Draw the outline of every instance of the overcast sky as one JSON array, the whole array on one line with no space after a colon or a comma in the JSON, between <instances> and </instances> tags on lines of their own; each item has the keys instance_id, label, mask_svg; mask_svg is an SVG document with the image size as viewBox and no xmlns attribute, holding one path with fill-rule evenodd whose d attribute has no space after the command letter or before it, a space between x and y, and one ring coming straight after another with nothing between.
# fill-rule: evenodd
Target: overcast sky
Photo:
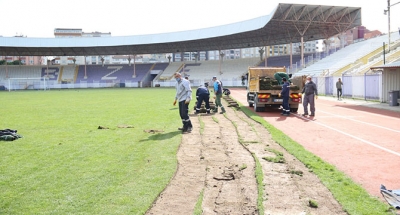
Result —
<instances>
[{"instance_id":1,"label":"overcast sky","mask_svg":"<svg viewBox=\"0 0 400 215\"><path fill-rule=\"evenodd\" d=\"M54 37L54 28L80 28L85 32L111 32L111 36L139 35L180 31L204 28L233 23L267 15L280 3L310 4L319 5L353 6L362 8L362 24L371 30L379 30L385 34L388 30L388 16L383 13L388 4L388 0L290 0L246 0L242 1L230 0L204 0L198 1L176 0L77 0L60 1L56 0L0 0L1 10L0 15L1 19L0 30L0 35L6 37L21 35L32 37ZM397 31L400 26L400 4L391 7L391 31ZM400 0L391 0L391 5L400 2Z\"/></svg>"}]
</instances>

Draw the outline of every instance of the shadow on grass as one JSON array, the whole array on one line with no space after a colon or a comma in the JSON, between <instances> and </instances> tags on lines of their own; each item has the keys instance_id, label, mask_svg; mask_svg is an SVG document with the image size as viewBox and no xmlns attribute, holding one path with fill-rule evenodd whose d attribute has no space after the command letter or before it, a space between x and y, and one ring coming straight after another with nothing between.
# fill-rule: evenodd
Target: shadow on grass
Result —
<instances>
[{"instance_id":1,"label":"shadow on grass","mask_svg":"<svg viewBox=\"0 0 400 215\"><path fill-rule=\"evenodd\" d=\"M179 131L172 131L174 132L163 133L159 133L151 134L147 139L143 139L138 142L152 141L159 140L164 140L172 138L177 135L181 134L183 132Z\"/></svg>"}]
</instances>

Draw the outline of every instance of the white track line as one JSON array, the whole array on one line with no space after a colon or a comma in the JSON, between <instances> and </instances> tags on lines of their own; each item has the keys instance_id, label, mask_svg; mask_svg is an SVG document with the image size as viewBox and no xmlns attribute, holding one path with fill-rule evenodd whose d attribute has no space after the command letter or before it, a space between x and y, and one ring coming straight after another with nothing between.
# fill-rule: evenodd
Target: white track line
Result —
<instances>
[{"instance_id":1,"label":"white track line","mask_svg":"<svg viewBox=\"0 0 400 215\"><path fill-rule=\"evenodd\" d=\"M339 130L330 126L326 125L322 123L317 122L301 116L302 115L296 114L292 114L294 115L298 117L298 118L305 119L312 122L327 128L340 133L344 135L348 136L365 143L369 145L377 148L390 153L392 154L400 157L400 153L394 151L383 147L376 144L360 138L342 131Z\"/></svg>"},{"instance_id":2,"label":"white track line","mask_svg":"<svg viewBox=\"0 0 400 215\"><path fill-rule=\"evenodd\" d=\"M397 130L389 128L382 126L376 125L371 123L360 121L361 120L352 119L348 117L338 115L323 111L319 110L318 112L320 112L331 115L337 117L342 118L353 121L364 124L371 126L376 127L383 129L384 129L395 132L400 133L400 130Z\"/></svg>"},{"instance_id":3,"label":"white track line","mask_svg":"<svg viewBox=\"0 0 400 215\"><path fill-rule=\"evenodd\" d=\"M368 114L381 117L386 118L393 120L399 120L400 122L400 118L396 117L386 116L381 114L377 114L368 112L363 112L363 114ZM325 104L317 104L320 105L336 108L340 108L353 111L360 112L359 110L354 110L350 108L347 108L333 105ZM365 107L377 110L384 110L382 109L377 108L361 105L357 104L343 103L349 105L353 105L361 107ZM324 100L327 101L329 100Z\"/></svg>"}]
</instances>

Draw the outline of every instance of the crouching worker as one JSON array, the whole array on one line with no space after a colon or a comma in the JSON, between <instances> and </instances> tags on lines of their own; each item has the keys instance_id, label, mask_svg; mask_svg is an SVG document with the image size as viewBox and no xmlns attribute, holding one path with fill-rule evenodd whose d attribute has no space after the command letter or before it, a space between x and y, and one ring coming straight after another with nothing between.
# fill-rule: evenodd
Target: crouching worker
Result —
<instances>
[{"instance_id":1,"label":"crouching worker","mask_svg":"<svg viewBox=\"0 0 400 215\"><path fill-rule=\"evenodd\" d=\"M200 108L203 101L205 102L205 106L207 114L210 114L210 110L209 99L210 94L208 88L208 83L204 83L204 86L200 86L197 90L196 93L197 103L196 110L196 114L200 113Z\"/></svg>"},{"instance_id":2,"label":"crouching worker","mask_svg":"<svg viewBox=\"0 0 400 215\"><path fill-rule=\"evenodd\" d=\"M178 128L180 131L181 129L183 133L187 133L192 131L192 124L188 114L189 108L189 104L191 100L192 91L191 89L190 82L187 80L181 77L181 74L177 72L174 76L177 82L176 85L176 93L175 100L173 104L175 106L178 100L179 104L179 113L182 120L183 126L182 128Z\"/></svg>"}]
</instances>

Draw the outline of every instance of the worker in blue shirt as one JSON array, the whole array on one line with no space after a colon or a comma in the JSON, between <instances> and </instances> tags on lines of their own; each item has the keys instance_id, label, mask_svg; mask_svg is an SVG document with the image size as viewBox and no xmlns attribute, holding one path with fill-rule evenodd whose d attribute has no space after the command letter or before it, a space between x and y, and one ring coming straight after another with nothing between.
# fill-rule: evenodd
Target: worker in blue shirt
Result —
<instances>
[{"instance_id":1,"label":"worker in blue shirt","mask_svg":"<svg viewBox=\"0 0 400 215\"><path fill-rule=\"evenodd\" d=\"M218 106L220 106L222 111L222 112L219 113L222 114L226 112L224 107L223 106L221 102L222 94L223 94L222 83L218 80L216 76L213 77L214 85L215 103L215 107L214 112L218 112Z\"/></svg>"},{"instance_id":2,"label":"worker in blue shirt","mask_svg":"<svg viewBox=\"0 0 400 215\"><path fill-rule=\"evenodd\" d=\"M197 103L196 110L196 114L200 113L200 108L203 101L205 102L205 106L207 114L210 114L210 110L209 99L210 94L208 88L208 83L204 83L204 86L199 86L196 92Z\"/></svg>"}]
</instances>

